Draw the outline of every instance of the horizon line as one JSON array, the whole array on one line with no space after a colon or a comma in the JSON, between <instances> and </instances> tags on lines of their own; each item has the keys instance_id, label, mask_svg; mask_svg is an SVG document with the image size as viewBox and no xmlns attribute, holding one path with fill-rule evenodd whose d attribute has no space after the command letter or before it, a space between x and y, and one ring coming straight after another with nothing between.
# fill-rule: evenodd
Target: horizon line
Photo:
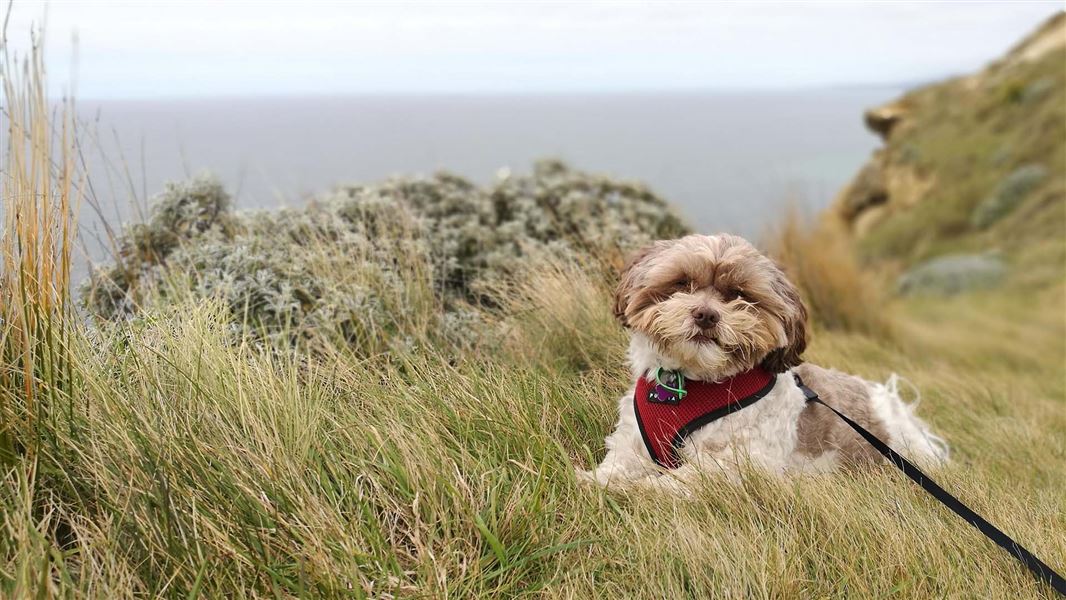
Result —
<instances>
[{"instance_id":1,"label":"horizon line","mask_svg":"<svg viewBox=\"0 0 1066 600\"><path fill-rule=\"evenodd\" d=\"M390 97L416 98L421 97L468 98L564 97L647 96L679 96L734 95L750 94L759 95L835 91L889 90L903 92L953 78L958 75L949 75L944 77L919 81L821 84L786 86L619 88L581 89L500 90L488 89L456 90L348 90L332 92L319 91L269 92L231 92L196 94L177 94L106 96L81 95L75 91L74 98L77 102L100 102L109 101L130 102L153 101L202 101L235 99L250 100L324 99ZM70 97L69 92L59 93L59 98L65 99Z\"/></svg>"}]
</instances>

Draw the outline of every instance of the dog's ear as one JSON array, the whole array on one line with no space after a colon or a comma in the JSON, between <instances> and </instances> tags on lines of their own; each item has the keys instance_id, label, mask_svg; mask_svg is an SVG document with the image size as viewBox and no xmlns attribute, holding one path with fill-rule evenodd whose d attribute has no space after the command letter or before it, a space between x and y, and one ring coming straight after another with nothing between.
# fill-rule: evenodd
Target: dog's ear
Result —
<instances>
[{"instance_id":1,"label":"dog's ear","mask_svg":"<svg viewBox=\"0 0 1066 600\"><path fill-rule=\"evenodd\" d=\"M770 352L761 363L762 368L772 373L781 373L802 363L801 355L806 348L808 333L808 311L797 288L787 277L781 269L774 267L777 272L773 286L775 291L783 301L785 306L782 312L778 315L782 322L787 340L785 345Z\"/></svg>"},{"instance_id":2,"label":"dog's ear","mask_svg":"<svg viewBox=\"0 0 1066 600\"><path fill-rule=\"evenodd\" d=\"M628 326L626 314L630 301L636 292L649 259L661 252L666 246L666 242L655 242L639 249L630 256L621 272L614 299L614 315L623 326Z\"/></svg>"}]
</instances>

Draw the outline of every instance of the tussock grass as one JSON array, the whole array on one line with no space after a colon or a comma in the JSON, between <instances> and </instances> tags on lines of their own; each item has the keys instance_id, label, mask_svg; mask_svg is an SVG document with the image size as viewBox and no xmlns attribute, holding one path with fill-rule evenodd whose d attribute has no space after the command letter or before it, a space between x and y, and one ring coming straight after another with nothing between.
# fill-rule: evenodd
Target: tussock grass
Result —
<instances>
[{"instance_id":1,"label":"tussock grass","mask_svg":"<svg viewBox=\"0 0 1066 600\"><path fill-rule=\"evenodd\" d=\"M41 442L39 421L70 402L73 375L66 354L71 332L71 304L69 294L71 253L75 227L74 219L83 181L74 165L72 106L66 102L56 109L46 101L43 56L39 45L34 44L30 55L22 60L9 54L5 43L0 43L0 78L3 90L5 131L0 186L3 226L0 230L0 430L0 466L8 468L19 454L35 452Z\"/></svg>"},{"instance_id":2,"label":"tussock grass","mask_svg":"<svg viewBox=\"0 0 1066 600\"><path fill-rule=\"evenodd\" d=\"M888 297L880 280L862 268L856 259L844 227L830 215L818 221L810 220L794 207L787 211L781 221L773 225L763 243L767 251L784 269L798 286L815 322L829 329L860 332L885 337L891 334L890 319L885 313Z\"/></svg>"},{"instance_id":3,"label":"tussock grass","mask_svg":"<svg viewBox=\"0 0 1066 600\"><path fill-rule=\"evenodd\" d=\"M619 366L624 360L624 350L628 341L621 327L617 327L609 299L613 295L614 273L621 261L619 255L618 260L588 261L582 264L549 257L531 258L529 273L522 277L501 283L491 291L493 300L501 306L504 347L509 359L519 364L537 364L548 368L581 371L601 370L608 366Z\"/></svg>"},{"instance_id":4,"label":"tussock grass","mask_svg":"<svg viewBox=\"0 0 1066 600\"><path fill-rule=\"evenodd\" d=\"M738 487L710 478L689 499L611 492L577 485L571 468L598 460L626 377L620 363L579 370L570 360L519 360L505 352L455 355L430 348L360 361L341 354L315 359L246 341L234 343L223 304L199 302L154 313L135 327L117 326L79 344L74 358L84 378L81 409L56 433L55 473L31 496L52 524L64 523L63 560L40 561L52 535L29 535L42 513L27 510L26 492L5 497L5 515L28 582L46 578L56 591L107 590L107 594L285 596L508 596L534 592L551 597L638 596L901 597L1038 596L1047 593L1008 557L888 468L868 473L781 480L750 471ZM876 378L899 370L923 392L922 412L953 442L955 464L938 474L943 483L1055 565L1064 554L1062 381L1054 379L1061 324L981 358L953 349L962 339L989 349L994 343L972 327L984 309L914 306L915 317L900 324L903 351L886 348L874 337L825 331L814 341L812 359ZM620 351L614 323L593 320L583 331ZM565 349L570 334L564 327L556 340L544 333L541 342ZM942 318L941 311L966 313L956 325ZM994 327L1009 330L1012 313ZM533 312L558 305L527 306Z\"/></svg>"}]
</instances>

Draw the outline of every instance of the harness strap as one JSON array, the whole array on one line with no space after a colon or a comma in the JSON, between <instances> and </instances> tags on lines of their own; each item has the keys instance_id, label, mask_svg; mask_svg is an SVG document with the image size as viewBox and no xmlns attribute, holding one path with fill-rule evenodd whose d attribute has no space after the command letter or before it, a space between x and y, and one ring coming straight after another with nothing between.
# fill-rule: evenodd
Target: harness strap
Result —
<instances>
[{"instance_id":1,"label":"harness strap","mask_svg":"<svg viewBox=\"0 0 1066 600\"><path fill-rule=\"evenodd\" d=\"M976 528L987 537L1020 561L1037 579L1049 585L1060 594L1066 598L1066 580L1028 550L942 488L913 464L863 427L833 407L827 404L796 375L796 381L805 396L808 403L813 402L826 407L838 416L908 477L953 512Z\"/></svg>"},{"instance_id":2,"label":"harness strap","mask_svg":"<svg viewBox=\"0 0 1066 600\"><path fill-rule=\"evenodd\" d=\"M644 376L637 380L633 396L633 404L636 420L644 445L653 461L664 468L675 468L681 465L680 449L691 434L710 423L748 407L767 395L776 384L776 375L757 368L721 381L711 382L685 379L680 373L672 372L665 378L656 370L655 382Z\"/></svg>"}]
</instances>

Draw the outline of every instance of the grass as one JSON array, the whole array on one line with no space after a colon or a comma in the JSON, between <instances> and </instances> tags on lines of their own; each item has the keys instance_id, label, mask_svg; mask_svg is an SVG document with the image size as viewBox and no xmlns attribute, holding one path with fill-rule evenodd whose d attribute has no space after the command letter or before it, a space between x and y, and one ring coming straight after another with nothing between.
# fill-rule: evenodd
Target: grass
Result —
<instances>
[{"instance_id":1,"label":"grass","mask_svg":"<svg viewBox=\"0 0 1066 600\"><path fill-rule=\"evenodd\" d=\"M222 304L180 304L152 312L140 325L77 338L74 361L81 379L77 411L48 433L56 440L37 474L25 463L7 474L12 484L2 504L5 532L3 584L9 594L41 588L59 595L508 596L528 593L549 596L953 597L980 591L994 597L1040 596L1047 593L1006 555L888 468L864 474L780 480L752 471L738 487L709 479L689 500L606 492L576 484L571 469L597 460L627 378L619 360L577 368L573 359L573 331L585 333L580 348L590 360L621 356L623 338L607 317L607 297L582 285L568 295L551 294L552 305L530 306L524 319L508 321L510 352L457 355L430 348L357 360L341 353L322 359L233 340ZM939 474L943 484L1055 566L1066 556L1063 384L1062 288L1028 305L1002 297L900 306L895 346L861 334L821 330L810 353L811 360L877 378L898 370L923 392L922 412L954 445L954 464Z\"/></svg>"},{"instance_id":2,"label":"grass","mask_svg":"<svg viewBox=\"0 0 1066 600\"><path fill-rule=\"evenodd\" d=\"M399 262L401 288L323 247L321 270L349 272L353 290L376 286L395 318L390 327L412 343L371 345L356 353L345 336L324 335L294 346L289 335L263 336L250 324L234 323L228 300L196 297L176 277L164 293L147 296L133 321L90 323L71 313L66 296L70 205L78 187L45 159L44 134L31 146L38 170L4 166L3 379L4 431L10 441L0 478L0 595L8 597L647 597L1051 597L1017 563L890 469L781 480L752 470L735 486L710 477L687 498L614 492L578 485L572 469L597 462L628 377L623 361L625 336L610 316L610 262L530 261L526 276L485 291L494 301L469 308L482 314L484 329L473 343L440 336L426 265L413 258ZM843 305L875 281L838 254L847 246L810 243L811 235L794 223L778 244L779 257L807 282L824 282L833 292L814 298L822 283L806 285L818 319L808 359L876 379L900 372L922 392L922 413L954 446L954 463L937 474L941 483L1061 571L1066 565L1066 451L1064 286L1059 268L1039 287L1017 287L943 300L869 301L859 309ZM56 131L49 112L27 113L32 131ZM38 211L37 227L9 217ZM893 335L887 338L866 323L889 323Z\"/></svg>"},{"instance_id":3,"label":"grass","mask_svg":"<svg viewBox=\"0 0 1066 600\"><path fill-rule=\"evenodd\" d=\"M849 237L838 220L829 218L814 220L806 218L795 208L787 211L779 223L774 223L764 242L765 249L784 269L799 287L813 321L829 329L860 332L881 337L890 337L892 333L889 319L884 312L887 296L881 281L860 265L851 247Z\"/></svg>"},{"instance_id":4,"label":"grass","mask_svg":"<svg viewBox=\"0 0 1066 600\"><path fill-rule=\"evenodd\" d=\"M3 225L0 235L0 441L0 466L9 467L20 452L33 457L40 443L37 421L71 402L73 376L68 359L72 313L69 291L71 254L76 226L73 216L77 211L82 181L74 166L72 107L66 102L57 109L49 105L45 93L43 55L39 46L34 44L30 57L21 63L7 53L5 44L0 52L0 78L3 87L5 136L0 185Z\"/></svg>"}]
</instances>

